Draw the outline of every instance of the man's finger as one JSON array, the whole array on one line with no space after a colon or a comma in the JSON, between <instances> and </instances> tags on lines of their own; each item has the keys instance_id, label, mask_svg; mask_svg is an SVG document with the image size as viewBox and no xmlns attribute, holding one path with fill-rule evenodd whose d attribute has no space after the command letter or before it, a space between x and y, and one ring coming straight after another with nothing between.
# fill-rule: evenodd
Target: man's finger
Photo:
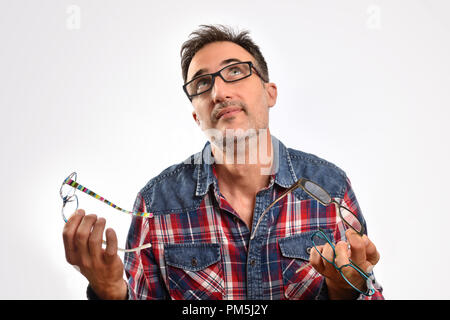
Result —
<instances>
[{"instance_id":1,"label":"man's finger","mask_svg":"<svg viewBox=\"0 0 450 320\"><path fill-rule=\"evenodd\" d=\"M81 262L86 264L90 258L88 242L91 232L93 226L97 219L97 215L92 214L84 216L76 232L75 239L75 244L80 256Z\"/></svg>"},{"instance_id":2,"label":"man's finger","mask_svg":"<svg viewBox=\"0 0 450 320\"><path fill-rule=\"evenodd\" d=\"M76 247L74 242L74 238L79 225L81 221L85 214L85 212L83 209L79 209L69 218L63 229L63 240L66 258L67 261L72 264L74 263L74 254L76 250Z\"/></svg>"},{"instance_id":3,"label":"man's finger","mask_svg":"<svg viewBox=\"0 0 450 320\"><path fill-rule=\"evenodd\" d=\"M338 268L349 263L348 246L347 242L343 241L339 241L335 246L336 257L335 262Z\"/></svg>"},{"instance_id":4,"label":"man's finger","mask_svg":"<svg viewBox=\"0 0 450 320\"><path fill-rule=\"evenodd\" d=\"M110 228L109 227L106 231L106 240L107 244L106 245L104 258L106 263L111 263L114 259L117 254L118 247L118 243L116 234L114 230Z\"/></svg>"},{"instance_id":5,"label":"man's finger","mask_svg":"<svg viewBox=\"0 0 450 320\"><path fill-rule=\"evenodd\" d=\"M70 223L71 219L74 218L76 219L78 215L79 218L79 216L83 217L85 214L85 210L83 209L77 209L68 219L67 223Z\"/></svg>"},{"instance_id":6,"label":"man's finger","mask_svg":"<svg viewBox=\"0 0 450 320\"><path fill-rule=\"evenodd\" d=\"M102 248L103 232L105 227L106 221L104 218L99 218L95 223L88 241L89 251L92 257L96 258L100 258L101 256Z\"/></svg>"},{"instance_id":7,"label":"man's finger","mask_svg":"<svg viewBox=\"0 0 450 320\"><path fill-rule=\"evenodd\" d=\"M334 262L335 256L335 252L329 243L326 243L323 248L322 252L322 259L324 264L330 262ZM323 260L325 259L329 261L327 261Z\"/></svg>"},{"instance_id":8,"label":"man's finger","mask_svg":"<svg viewBox=\"0 0 450 320\"><path fill-rule=\"evenodd\" d=\"M351 249L351 260L358 264L362 264L366 262L366 246L363 237L362 237L352 229L348 229L346 232L346 237Z\"/></svg>"},{"instance_id":9,"label":"man's finger","mask_svg":"<svg viewBox=\"0 0 450 320\"><path fill-rule=\"evenodd\" d=\"M322 273L324 271L325 267L323 260L320 255L320 254L318 253L323 251L323 246L317 246L317 250L315 249L316 248L311 248L310 255L310 264L320 273Z\"/></svg>"},{"instance_id":10,"label":"man's finger","mask_svg":"<svg viewBox=\"0 0 450 320\"><path fill-rule=\"evenodd\" d=\"M376 265L378 262L380 258L380 255L376 248L376 247L372 241L365 235L363 237L366 247L366 253L367 259L372 265Z\"/></svg>"}]
</instances>

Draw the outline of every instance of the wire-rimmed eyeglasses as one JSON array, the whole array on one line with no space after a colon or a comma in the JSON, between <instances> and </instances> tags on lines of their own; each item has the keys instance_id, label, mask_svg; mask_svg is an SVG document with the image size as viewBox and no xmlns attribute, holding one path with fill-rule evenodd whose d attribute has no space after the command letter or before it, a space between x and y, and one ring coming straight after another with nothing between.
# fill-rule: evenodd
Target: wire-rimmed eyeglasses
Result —
<instances>
[{"instance_id":1,"label":"wire-rimmed eyeglasses","mask_svg":"<svg viewBox=\"0 0 450 320\"><path fill-rule=\"evenodd\" d=\"M71 209L71 214L75 212L78 208L78 197L75 193L77 189L112 207L122 212L137 216L149 218L153 217L153 213L143 212L138 212L125 210L92 191L80 184L76 182L77 177L77 173L73 172L64 180L61 186L60 191L60 195L63 201L61 213L64 220L67 224L68 220L64 212L65 208L66 209L70 203L75 205ZM139 251L143 249L151 247L150 243L135 247L136 248L126 249L118 248L119 251L128 252L132 252ZM102 240L103 244L106 244L106 241Z\"/></svg>"},{"instance_id":2,"label":"wire-rimmed eyeglasses","mask_svg":"<svg viewBox=\"0 0 450 320\"><path fill-rule=\"evenodd\" d=\"M197 96L211 90L214 85L215 80L218 75L224 82L229 83L242 80L252 75L252 70L255 70L255 72L263 81L267 82L253 65L253 63L249 61L245 62L240 62L229 65L214 73L206 74L195 77L183 85L183 89L186 94L191 101L193 97Z\"/></svg>"}]
</instances>

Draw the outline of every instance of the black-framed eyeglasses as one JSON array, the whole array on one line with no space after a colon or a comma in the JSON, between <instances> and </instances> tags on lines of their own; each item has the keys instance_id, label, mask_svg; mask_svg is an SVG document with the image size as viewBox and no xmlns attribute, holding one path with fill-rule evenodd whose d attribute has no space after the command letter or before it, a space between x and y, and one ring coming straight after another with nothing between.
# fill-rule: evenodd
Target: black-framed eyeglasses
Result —
<instances>
[{"instance_id":1,"label":"black-framed eyeglasses","mask_svg":"<svg viewBox=\"0 0 450 320\"><path fill-rule=\"evenodd\" d=\"M252 61L247 61L245 62L240 62L229 65L214 73L207 74L201 75L189 81L183 85L183 89L186 94L191 102L193 97L197 96L211 90L214 85L215 79L218 75L225 82L229 83L239 81L251 76L252 74L252 70L255 70L255 72L263 81L267 82L253 65Z\"/></svg>"}]
</instances>

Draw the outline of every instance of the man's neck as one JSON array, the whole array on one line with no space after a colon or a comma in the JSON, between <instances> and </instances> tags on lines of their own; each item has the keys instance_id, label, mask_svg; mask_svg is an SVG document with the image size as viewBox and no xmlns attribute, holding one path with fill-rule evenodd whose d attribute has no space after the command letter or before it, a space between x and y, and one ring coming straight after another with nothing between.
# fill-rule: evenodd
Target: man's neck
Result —
<instances>
[{"instance_id":1,"label":"man's neck","mask_svg":"<svg viewBox=\"0 0 450 320\"><path fill-rule=\"evenodd\" d=\"M219 164L216 161L215 168L219 183L219 187L222 193L235 197L240 195L246 197L255 197L259 191L268 186L270 179L269 173L273 162L273 148L270 133L262 135L258 135L250 139L257 139L251 142L249 138L245 142L245 148L240 148L235 145L233 149L227 148L218 149L217 146L212 145L212 151L216 159L222 159Z\"/></svg>"}]
</instances>

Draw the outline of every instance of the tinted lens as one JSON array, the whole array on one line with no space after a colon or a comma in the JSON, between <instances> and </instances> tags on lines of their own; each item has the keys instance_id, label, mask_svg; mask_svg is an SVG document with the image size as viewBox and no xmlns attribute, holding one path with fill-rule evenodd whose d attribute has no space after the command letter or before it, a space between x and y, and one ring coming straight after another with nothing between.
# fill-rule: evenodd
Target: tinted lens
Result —
<instances>
[{"instance_id":1,"label":"tinted lens","mask_svg":"<svg viewBox=\"0 0 450 320\"><path fill-rule=\"evenodd\" d=\"M316 184L310 181L306 181L304 185L306 191L309 193L324 205L328 205L331 201L331 198L329 194L322 188Z\"/></svg>"},{"instance_id":2,"label":"tinted lens","mask_svg":"<svg viewBox=\"0 0 450 320\"><path fill-rule=\"evenodd\" d=\"M352 212L347 208L344 206L340 206L340 210L341 218L348 226L352 228L357 232L361 234L363 233L363 227L361 223L353 212Z\"/></svg>"}]
</instances>

